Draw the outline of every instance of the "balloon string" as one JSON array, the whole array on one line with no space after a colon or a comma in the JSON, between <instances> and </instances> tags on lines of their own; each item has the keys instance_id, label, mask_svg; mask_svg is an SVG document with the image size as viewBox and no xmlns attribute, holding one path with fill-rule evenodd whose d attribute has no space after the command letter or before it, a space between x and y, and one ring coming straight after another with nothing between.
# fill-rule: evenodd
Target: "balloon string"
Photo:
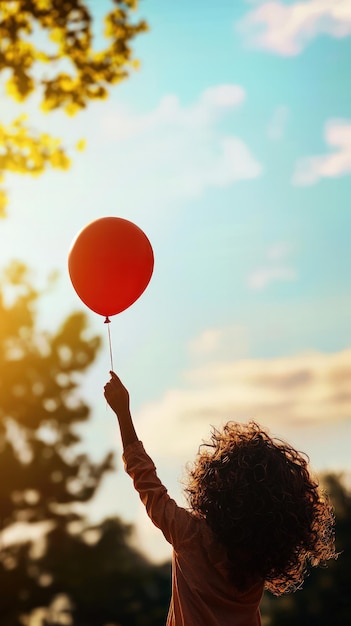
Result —
<instances>
[{"instance_id":1,"label":"balloon string","mask_svg":"<svg viewBox=\"0 0 351 626\"><path fill-rule=\"evenodd\" d=\"M108 335L109 348L110 356L110 363L111 371L113 371L114 370L113 365L112 342L111 344L110 322L110 320L108 316L107 316L104 322L106 325L107 323Z\"/></svg>"}]
</instances>

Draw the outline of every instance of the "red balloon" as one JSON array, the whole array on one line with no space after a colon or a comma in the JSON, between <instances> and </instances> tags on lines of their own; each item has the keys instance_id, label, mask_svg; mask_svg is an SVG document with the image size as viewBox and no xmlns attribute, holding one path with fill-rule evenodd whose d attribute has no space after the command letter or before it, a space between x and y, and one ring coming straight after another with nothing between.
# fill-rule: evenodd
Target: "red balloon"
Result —
<instances>
[{"instance_id":1,"label":"red balloon","mask_svg":"<svg viewBox=\"0 0 351 626\"><path fill-rule=\"evenodd\" d=\"M144 232L132 222L118 217L103 217L90 223L79 232L70 249L68 260L68 269L73 286L81 300L92 310L101 315L108 317L121 312L130 306L139 298L146 288L151 278L154 264L154 257L151 245Z\"/></svg>"}]
</instances>

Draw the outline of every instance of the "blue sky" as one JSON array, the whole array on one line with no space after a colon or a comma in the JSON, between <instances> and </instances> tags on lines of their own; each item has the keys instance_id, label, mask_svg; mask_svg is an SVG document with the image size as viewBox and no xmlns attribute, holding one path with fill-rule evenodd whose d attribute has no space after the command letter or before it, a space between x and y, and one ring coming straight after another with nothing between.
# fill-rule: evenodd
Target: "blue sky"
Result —
<instances>
[{"instance_id":1,"label":"blue sky","mask_svg":"<svg viewBox=\"0 0 351 626\"><path fill-rule=\"evenodd\" d=\"M149 22L150 32L139 37L134 46L142 68L114 89L108 101L95 104L73 120L60 113L40 117L34 100L26 105L34 124L62 137L71 150L75 161L69 173L47 172L41 179L9 178L6 184L10 195L9 215L0 230L0 262L16 257L28 261L40 281L53 268L61 272L57 287L43 299L39 322L52 329L73 309L82 309L67 275L67 255L72 238L89 221L110 214L134 220L148 235L155 252L155 272L147 291L134 306L114 319L111 325L115 367L130 390L137 428L171 493L180 498L179 478L185 463L193 457L202 438L208 437L210 426L229 420L255 419L309 453L315 469L350 470L351 400L350 274L351 114L349 72L351 53L351 6L348 0L263 1L143 0L138 13ZM90 513L96 518L106 513L115 513L137 523L139 543L156 558L169 554L163 541L148 523L118 459L117 471L106 480ZM110 365L107 342L96 364L83 382L83 391L93 406L91 422L83 428L83 445L97 459L114 444L119 459L121 448L113 417L106 409L101 391ZM92 330L104 334L103 320L87 310ZM18 108L3 97L2 117L10 120ZM88 141L85 153L74 153L74 144L83 136ZM89 1L97 15L104 12L110 3Z\"/></svg>"}]
</instances>

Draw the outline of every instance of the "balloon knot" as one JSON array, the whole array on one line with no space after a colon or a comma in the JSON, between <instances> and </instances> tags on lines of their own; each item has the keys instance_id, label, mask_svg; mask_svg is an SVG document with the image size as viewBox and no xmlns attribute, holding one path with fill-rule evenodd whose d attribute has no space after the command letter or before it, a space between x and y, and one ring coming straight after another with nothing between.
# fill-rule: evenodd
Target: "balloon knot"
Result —
<instances>
[{"instance_id":1,"label":"balloon knot","mask_svg":"<svg viewBox=\"0 0 351 626\"><path fill-rule=\"evenodd\" d=\"M105 324L112 322L111 321L107 315L104 321Z\"/></svg>"}]
</instances>

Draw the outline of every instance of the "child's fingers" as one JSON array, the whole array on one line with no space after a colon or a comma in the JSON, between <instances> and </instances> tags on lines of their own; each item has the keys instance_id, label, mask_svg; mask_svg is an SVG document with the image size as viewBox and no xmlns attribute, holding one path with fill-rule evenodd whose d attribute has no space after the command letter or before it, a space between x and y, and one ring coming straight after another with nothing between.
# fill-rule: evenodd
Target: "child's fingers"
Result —
<instances>
[{"instance_id":1,"label":"child's fingers","mask_svg":"<svg viewBox=\"0 0 351 626\"><path fill-rule=\"evenodd\" d=\"M123 388L124 388L123 384L119 377L112 371L110 371L111 377L110 383L116 388L118 387L122 389Z\"/></svg>"},{"instance_id":2,"label":"child's fingers","mask_svg":"<svg viewBox=\"0 0 351 626\"><path fill-rule=\"evenodd\" d=\"M111 394L116 388L116 383L112 380L111 380L104 386L104 390L105 394L107 393Z\"/></svg>"}]
</instances>

